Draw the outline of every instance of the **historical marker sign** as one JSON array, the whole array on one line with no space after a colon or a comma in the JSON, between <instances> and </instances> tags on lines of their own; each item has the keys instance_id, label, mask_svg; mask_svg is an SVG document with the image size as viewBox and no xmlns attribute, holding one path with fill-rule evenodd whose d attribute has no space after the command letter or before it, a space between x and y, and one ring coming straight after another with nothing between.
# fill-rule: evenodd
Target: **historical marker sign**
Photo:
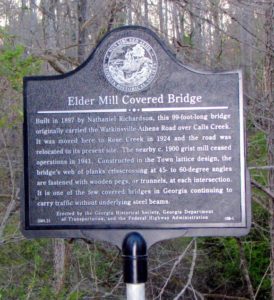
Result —
<instances>
[{"instance_id":1,"label":"historical marker sign","mask_svg":"<svg viewBox=\"0 0 274 300\"><path fill-rule=\"evenodd\" d=\"M150 30L139 27L123 27L112 32L104 38L87 61L75 71L62 76L26 77L24 83L25 122L24 127L25 149L25 198L23 227L26 235L80 236L83 231L99 230L101 235L108 229L125 231L135 229L143 232L157 229L161 233L165 230L183 229L186 235L237 235L247 233L250 222L250 209L248 189L246 182L242 83L241 72L211 73L198 72L181 65Z\"/></svg>"}]
</instances>

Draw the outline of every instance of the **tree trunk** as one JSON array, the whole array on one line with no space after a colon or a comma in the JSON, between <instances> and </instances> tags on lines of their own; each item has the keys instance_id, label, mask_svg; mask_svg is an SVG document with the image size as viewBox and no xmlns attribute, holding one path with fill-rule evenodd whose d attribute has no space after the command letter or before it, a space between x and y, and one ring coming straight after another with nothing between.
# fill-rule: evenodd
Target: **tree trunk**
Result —
<instances>
[{"instance_id":1,"label":"tree trunk","mask_svg":"<svg viewBox=\"0 0 274 300\"><path fill-rule=\"evenodd\" d=\"M65 250L65 244L63 239L55 239L53 240L54 258L54 289L57 294L60 292L64 284L64 278L65 274L64 270L65 266L65 254L64 256Z\"/></svg>"},{"instance_id":2,"label":"tree trunk","mask_svg":"<svg viewBox=\"0 0 274 300\"><path fill-rule=\"evenodd\" d=\"M20 23L23 24L24 24L24 20L25 14L27 7L26 0L21 0L21 4L20 17Z\"/></svg>"},{"instance_id":3,"label":"tree trunk","mask_svg":"<svg viewBox=\"0 0 274 300\"><path fill-rule=\"evenodd\" d=\"M132 25L132 2L131 4L132 0L129 0L128 3L128 24L131 25Z\"/></svg>"},{"instance_id":4,"label":"tree trunk","mask_svg":"<svg viewBox=\"0 0 274 300\"><path fill-rule=\"evenodd\" d=\"M40 4L41 9L42 13L42 22L44 37L44 41L46 52L55 52L57 48L57 26L56 22L57 16L56 17L57 4L57 0L42 0ZM53 241L54 267L54 279L53 286L56 293L59 293L62 288L63 288L66 271L66 263L65 265L67 255L66 254L66 248L64 239L56 239Z\"/></svg>"},{"instance_id":5,"label":"tree trunk","mask_svg":"<svg viewBox=\"0 0 274 300\"><path fill-rule=\"evenodd\" d=\"M273 39L273 35L274 1L270 1L265 13L265 21L266 43L265 70L265 93L267 101L267 105L269 114L268 131L268 161L269 165L274 165L274 106L273 99L274 101L273 92L273 74L274 68L273 49L274 43ZM274 214L272 214L270 223L271 237L271 271L272 293L272 300L274 300ZM274 191L274 172L272 168L269 172L268 183L270 191ZM270 202L272 212L274 212L274 199L270 199L271 203Z\"/></svg>"},{"instance_id":6,"label":"tree trunk","mask_svg":"<svg viewBox=\"0 0 274 300\"><path fill-rule=\"evenodd\" d=\"M29 39L29 45L34 46L36 42L36 33L37 35L35 28L37 28L38 21L37 20L38 13L37 12L37 8L34 2L32 1L30 1L30 34L31 32Z\"/></svg>"},{"instance_id":7,"label":"tree trunk","mask_svg":"<svg viewBox=\"0 0 274 300\"><path fill-rule=\"evenodd\" d=\"M218 6L221 2L218 0L213 0L211 1L210 2L210 6L212 14L212 18L213 26L212 24L213 33L211 41L211 56L210 54L211 63L212 67L216 67L216 62L218 65L219 61L220 63L222 50L221 39L221 35L219 30L217 29L220 27L219 20L219 13Z\"/></svg>"},{"instance_id":8,"label":"tree trunk","mask_svg":"<svg viewBox=\"0 0 274 300\"><path fill-rule=\"evenodd\" d=\"M44 36L44 38L45 48L49 50L54 50L56 47L56 39L55 14L56 0L42 0L40 6L41 4L42 12L43 12L42 21Z\"/></svg>"},{"instance_id":9,"label":"tree trunk","mask_svg":"<svg viewBox=\"0 0 274 300\"><path fill-rule=\"evenodd\" d=\"M54 285L53 287L56 294L60 293L63 288L64 288L67 276L67 269L69 268L71 257L71 244L65 243L65 239L54 239L53 241L54 257Z\"/></svg>"},{"instance_id":10,"label":"tree trunk","mask_svg":"<svg viewBox=\"0 0 274 300\"><path fill-rule=\"evenodd\" d=\"M248 264L244 251L244 246L240 238L236 238L236 240L238 244L240 256L240 267L242 271L247 287L249 295L249 299L251 300L255 300L255 297L251 280L248 268Z\"/></svg>"},{"instance_id":11,"label":"tree trunk","mask_svg":"<svg viewBox=\"0 0 274 300\"><path fill-rule=\"evenodd\" d=\"M144 25L147 26L148 26L149 23L148 18L148 1L146 0L144 0Z\"/></svg>"},{"instance_id":12,"label":"tree trunk","mask_svg":"<svg viewBox=\"0 0 274 300\"><path fill-rule=\"evenodd\" d=\"M85 52L87 40L87 32L83 25L84 25L87 20L87 15L88 5L87 0L79 0L77 5L78 15L78 29L79 27L78 34L78 62L81 63L85 60Z\"/></svg>"},{"instance_id":13,"label":"tree trunk","mask_svg":"<svg viewBox=\"0 0 274 300\"><path fill-rule=\"evenodd\" d=\"M175 34L176 40L181 41L180 32L180 28L179 24L180 20L179 10L175 2L171 5L173 5L173 14L175 30Z\"/></svg>"},{"instance_id":14,"label":"tree trunk","mask_svg":"<svg viewBox=\"0 0 274 300\"><path fill-rule=\"evenodd\" d=\"M189 3L191 27L191 41L193 42L194 50L194 54L193 56L196 63L202 64L203 61L203 57L204 53L202 49L204 49L203 41L202 36L202 22L201 18L202 12L202 3L199 4L199 1L195 0L195 1Z\"/></svg>"},{"instance_id":15,"label":"tree trunk","mask_svg":"<svg viewBox=\"0 0 274 300\"><path fill-rule=\"evenodd\" d=\"M168 6L168 2L169 1L165 0L165 19L164 17L165 22L164 31L166 40L168 39L169 33L169 21Z\"/></svg>"},{"instance_id":16,"label":"tree trunk","mask_svg":"<svg viewBox=\"0 0 274 300\"><path fill-rule=\"evenodd\" d=\"M160 34L164 34L164 22L163 18L164 20L163 15L163 4L162 0L159 0L158 3L158 10L159 20L159 24Z\"/></svg>"},{"instance_id":17,"label":"tree trunk","mask_svg":"<svg viewBox=\"0 0 274 300\"><path fill-rule=\"evenodd\" d=\"M254 16L250 10L246 9L246 5L242 5L240 10L239 11L239 19L242 25L241 27L240 25L240 39L242 43L240 43L240 48L241 52L240 59L240 65L244 72L245 82L245 89L248 91L249 95L253 96L255 95L251 92L254 90L254 84L252 72L252 52L253 38L246 30L248 27L250 31L254 31L254 28L252 28L254 24Z\"/></svg>"}]
</instances>

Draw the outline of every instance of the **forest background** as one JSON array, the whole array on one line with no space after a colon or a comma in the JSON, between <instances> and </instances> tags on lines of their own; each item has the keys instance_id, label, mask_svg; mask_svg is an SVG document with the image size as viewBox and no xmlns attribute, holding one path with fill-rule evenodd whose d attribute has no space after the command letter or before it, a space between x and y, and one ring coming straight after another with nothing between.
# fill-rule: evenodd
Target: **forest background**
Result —
<instances>
[{"instance_id":1,"label":"forest background","mask_svg":"<svg viewBox=\"0 0 274 300\"><path fill-rule=\"evenodd\" d=\"M28 75L60 74L74 69L85 60L105 33L116 27L131 24L149 27L159 35L183 63L201 70L231 70L241 68L244 73L244 90L247 144L248 148L247 158L252 184L252 229L248 236L241 238L186 238L162 242L155 245L149 250L149 279L146 289L147 299L274 299L274 134L273 59L274 34L273 30L274 0L78 0L0 0L0 7L0 295L0 299L69 299L124 299L125 292L123 283L119 250L109 244L95 241L52 239L26 240L20 233L19 217L20 195L20 181L22 177L22 77Z\"/></svg>"}]
</instances>

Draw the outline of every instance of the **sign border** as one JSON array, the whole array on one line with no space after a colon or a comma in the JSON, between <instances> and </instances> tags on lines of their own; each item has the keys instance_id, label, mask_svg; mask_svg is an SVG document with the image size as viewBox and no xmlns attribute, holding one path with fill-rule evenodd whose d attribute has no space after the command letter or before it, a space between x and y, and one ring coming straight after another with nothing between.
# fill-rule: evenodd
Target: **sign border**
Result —
<instances>
[{"instance_id":1,"label":"sign border","mask_svg":"<svg viewBox=\"0 0 274 300\"><path fill-rule=\"evenodd\" d=\"M184 230L184 236L209 236L209 230L211 235L236 235L235 230L241 235L247 234L250 228L251 224L250 184L248 172L245 166L245 143L243 97L243 89L242 70L223 72L206 72L198 71L184 65L177 59L175 55L159 38L154 32L147 28L139 26L126 26L117 28L106 34L85 62L73 71L61 75L45 76L35 76L25 77L23 81L24 120L23 126L24 144L24 189L25 198L21 210L21 224L23 234L29 237L45 236L64 237L77 237L82 236L83 232L92 231L96 235L97 230L102 235L101 239L105 240L103 232L108 230L112 231L120 231L127 232L132 230L152 232L150 230L165 232L174 231L172 235L170 232L169 236L173 235L177 236L180 229L180 236ZM238 74L239 78L239 116L240 146L239 144L241 179L241 211L242 221L238 223L193 223L195 224L188 223L183 226L183 224L160 224L149 226L124 225L48 225L36 226L29 224L29 215L30 211L29 202L29 179L28 134L27 95L27 86L29 81L42 81L63 79L74 74L86 66L96 53L97 50L105 39L114 32L124 30L139 30L144 31L156 39L156 40L173 60L182 67L197 74L205 75ZM65 231L69 230L70 235ZM219 226L223 224L224 228Z\"/></svg>"}]
</instances>

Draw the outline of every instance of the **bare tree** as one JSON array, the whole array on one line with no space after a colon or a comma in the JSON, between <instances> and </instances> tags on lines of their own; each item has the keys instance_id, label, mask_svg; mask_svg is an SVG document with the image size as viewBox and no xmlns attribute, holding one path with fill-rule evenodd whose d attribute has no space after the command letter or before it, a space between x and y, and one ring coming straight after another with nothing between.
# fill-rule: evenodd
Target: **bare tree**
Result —
<instances>
[{"instance_id":1,"label":"bare tree","mask_svg":"<svg viewBox=\"0 0 274 300\"><path fill-rule=\"evenodd\" d=\"M274 28L273 24L274 14L274 1L271 0L266 8L265 15L266 46L265 65L265 93L266 103L268 110L269 114L268 119L268 137L267 141L268 147L268 161L269 165L274 165L274 97L273 80L274 78L273 74L274 70L274 39L273 32ZM271 249L272 259L271 270L272 292L272 299L274 299L274 216L272 212L272 215L270 224L271 232ZM274 171L272 168L269 172L268 181L269 189L274 192ZM274 212L274 199L272 198L270 202L271 211Z\"/></svg>"}]
</instances>

